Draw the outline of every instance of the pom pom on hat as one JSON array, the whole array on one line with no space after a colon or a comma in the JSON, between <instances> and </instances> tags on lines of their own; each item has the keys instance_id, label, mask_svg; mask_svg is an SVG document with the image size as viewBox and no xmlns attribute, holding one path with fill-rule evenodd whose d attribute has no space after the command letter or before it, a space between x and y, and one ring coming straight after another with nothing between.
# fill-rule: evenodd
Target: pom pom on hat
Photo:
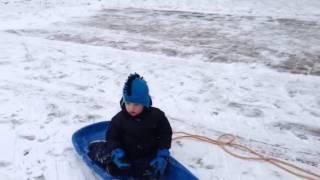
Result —
<instances>
[{"instance_id":1,"label":"pom pom on hat","mask_svg":"<svg viewBox=\"0 0 320 180\"><path fill-rule=\"evenodd\" d=\"M129 102L138 104L142 104L144 106L148 108L150 107L150 102L149 89L147 85L147 83L139 74L135 73L129 75L127 80L124 85L123 90L123 98L125 102Z\"/></svg>"}]
</instances>

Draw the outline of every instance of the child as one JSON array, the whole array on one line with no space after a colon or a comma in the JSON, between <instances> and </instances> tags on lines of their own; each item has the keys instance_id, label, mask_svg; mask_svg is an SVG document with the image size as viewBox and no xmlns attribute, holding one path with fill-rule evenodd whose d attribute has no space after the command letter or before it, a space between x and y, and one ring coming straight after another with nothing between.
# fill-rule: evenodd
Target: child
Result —
<instances>
[{"instance_id":1,"label":"child","mask_svg":"<svg viewBox=\"0 0 320 180\"><path fill-rule=\"evenodd\" d=\"M152 104L151 98L149 94L149 90L146 81L140 75L135 73L130 75L124 85L123 90L123 96L120 102L121 110L112 119L106 134L106 152L110 155L111 159L107 165L107 170L113 175L128 175L134 177L156 178L162 176L165 171L169 154L170 156L169 150L171 146L172 136L172 129L164 113L159 109L151 106Z\"/></svg>"}]
</instances>

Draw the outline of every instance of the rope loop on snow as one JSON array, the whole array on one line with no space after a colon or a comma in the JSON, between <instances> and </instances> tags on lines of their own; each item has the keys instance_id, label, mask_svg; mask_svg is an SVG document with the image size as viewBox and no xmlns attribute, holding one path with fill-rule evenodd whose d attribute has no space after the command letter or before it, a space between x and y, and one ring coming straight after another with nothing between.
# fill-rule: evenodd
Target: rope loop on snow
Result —
<instances>
[{"instance_id":1,"label":"rope loop on snow","mask_svg":"<svg viewBox=\"0 0 320 180\"><path fill-rule=\"evenodd\" d=\"M226 152L232 156L240 159L249 160L264 161L269 163L281 169L298 177L303 178L309 180L318 180L320 179L320 175L299 167L291 163L278 159L270 157L265 156L262 154L244 145L235 142L237 138L234 135L230 134L224 134L220 136L215 140L204 136L192 134L185 132L174 132L175 137L172 139L175 140L186 138L192 139L216 145ZM252 156L247 156L236 154L234 150L230 150L230 148L232 148L249 154Z\"/></svg>"}]
</instances>

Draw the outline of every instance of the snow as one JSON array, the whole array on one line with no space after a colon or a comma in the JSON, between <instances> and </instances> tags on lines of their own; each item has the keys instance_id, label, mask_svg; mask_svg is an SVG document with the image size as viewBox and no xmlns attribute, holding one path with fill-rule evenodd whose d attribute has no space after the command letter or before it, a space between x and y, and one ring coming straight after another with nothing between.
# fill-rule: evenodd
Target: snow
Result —
<instances>
[{"instance_id":1,"label":"snow","mask_svg":"<svg viewBox=\"0 0 320 180\"><path fill-rule=\"evenodd\" d=\"M232 0L179 0L175 1L163 0L139 0L105 1L72 0L68 1L56 0L0 1L0 146L0 179L30 179L39 180L76 179L83 180L96 178L77 156L72 147L71 134L83 126L110 118L118 111L122 85L129 73L137 72L143 75L149 84L154 105L162 109L167 115L174 130L183 131L215 138L225 133L230 133L240 137L239 142L267 155L288 161L319 174L320 110L320 66L319 62L320 46L319 22L320 2L315 0L283 0L279 1L253 0L236 1ZM179 140L173 142L171 151L173 156L181 162L200 179L299 179L267 163L240 160L230 156L217 147L203 143L190 140Z\"/></svg>"}]
</instances>

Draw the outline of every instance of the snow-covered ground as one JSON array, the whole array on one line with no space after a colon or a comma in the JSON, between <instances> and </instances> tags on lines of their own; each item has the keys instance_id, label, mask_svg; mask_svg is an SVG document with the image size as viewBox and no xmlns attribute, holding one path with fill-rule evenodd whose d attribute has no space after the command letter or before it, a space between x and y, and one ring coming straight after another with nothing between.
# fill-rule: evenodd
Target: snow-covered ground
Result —
<instances>
[{"instance_id":1,"label":"snow-covered ground","mask_svg":"<svg viewBox=\"0 0 320 180\"><path fill-rule=\"evenodd\" d=\"M8 180L28 179L33 180L96 179L77 157L72 147L71 136L74 131L88 124L110 118L118 111L122 85L129 73L138 72L144 76L150 87L154 105L165 111L175 131L185 131L214 138L225 133L231 133L240 137L240 142L249 146L258 151L273 157L283 159L320 174L320 54L320 0L284 0L278 1L254 0L176 0L143 0L102 1L74 0L67 1L57 0L20 0L10 1L0 1L0 178ZM297 179L296 177L266 163L240 160L230 156L215 146L189 140L173 141L172 154L200 179Z\"/></svg>"}]
</instances>

